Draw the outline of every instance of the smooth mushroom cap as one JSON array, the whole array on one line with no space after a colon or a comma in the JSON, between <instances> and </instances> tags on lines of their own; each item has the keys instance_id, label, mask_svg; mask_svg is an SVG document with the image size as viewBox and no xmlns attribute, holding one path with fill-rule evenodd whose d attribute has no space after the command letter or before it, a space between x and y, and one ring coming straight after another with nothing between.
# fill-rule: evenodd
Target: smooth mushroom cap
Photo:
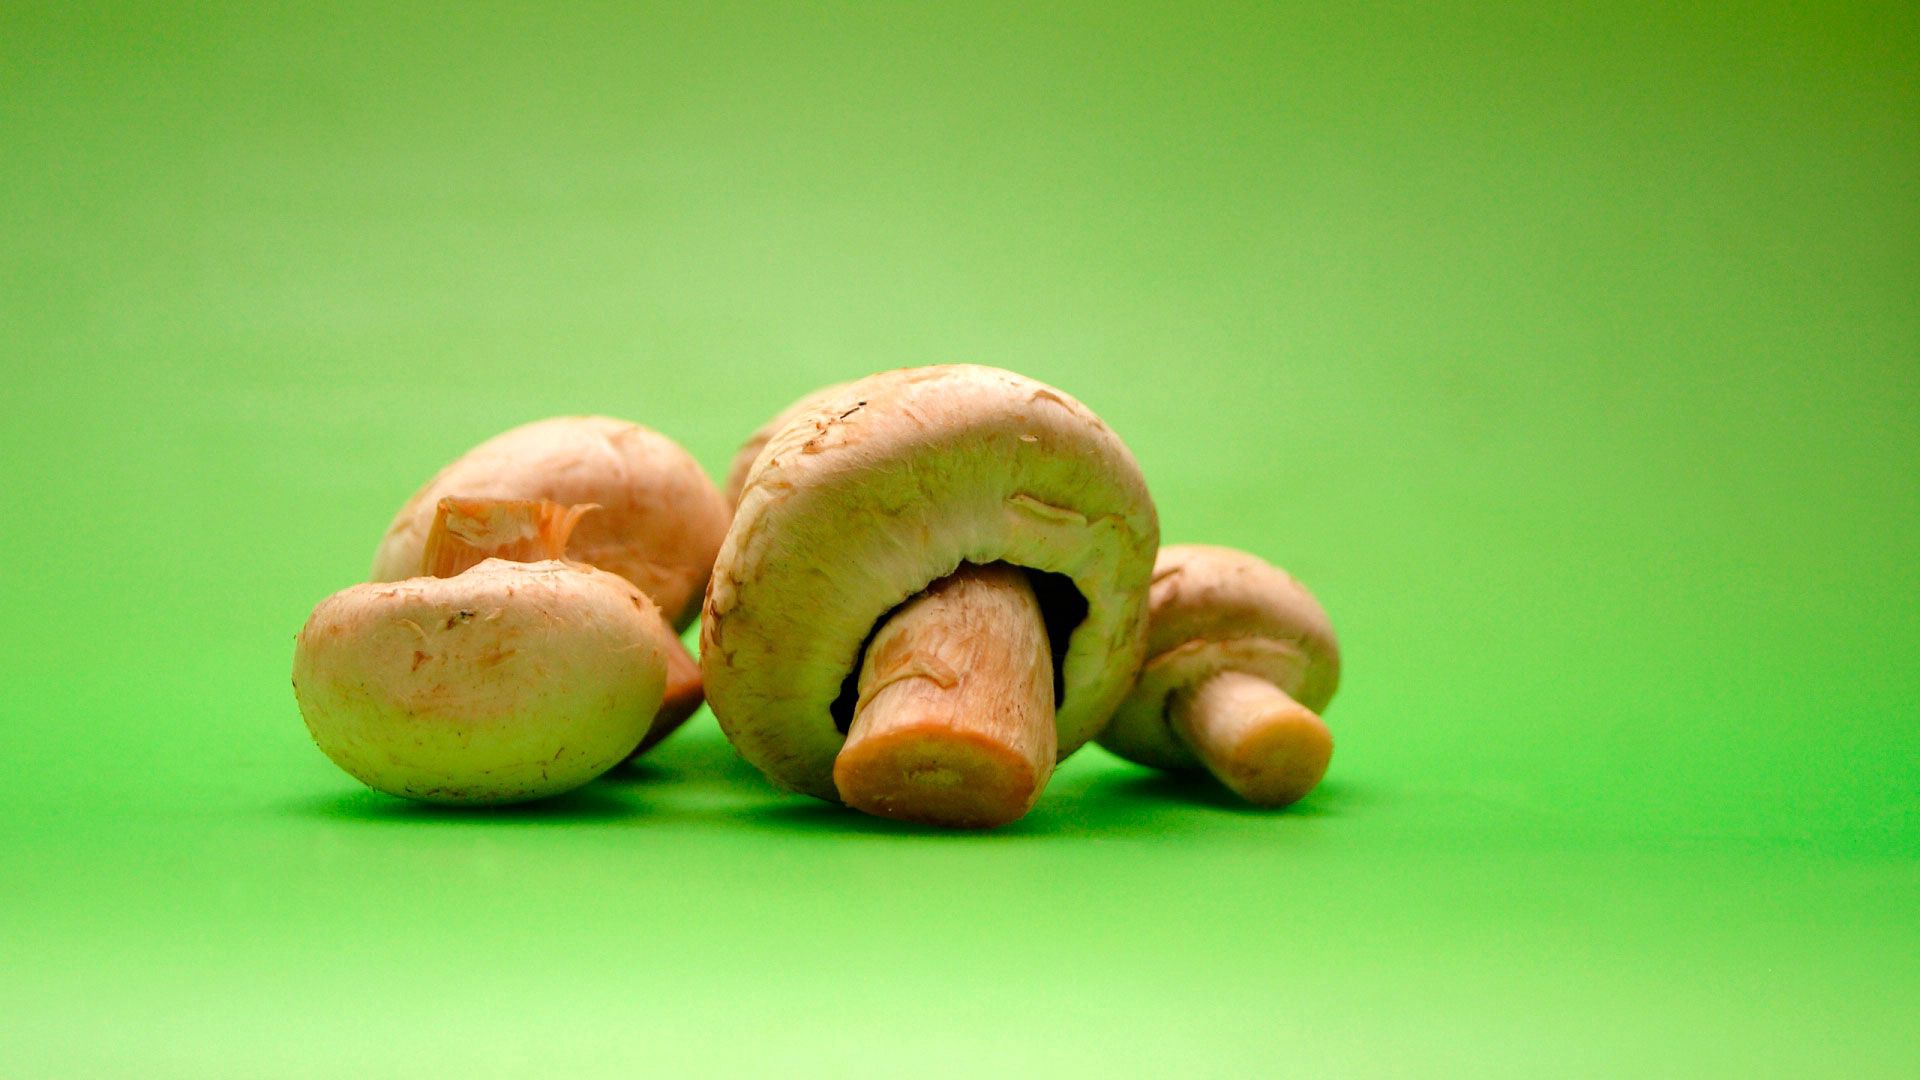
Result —
<instances>
[{"instance_id":1,"label":"smooth mushroom cap","mask_svg":"<svg viewBox=\"0 0 1920 1080\"><path fill-rule=\"evenodd\" d=\"M645 734L663 699L670 632L650 601L626 579L589 567L555 561L522 563L491 559L455 576L356 585L320 603L296 640L293 682L301 712L319 748L351 775L381 791L426 801L475 804L514 802L556 794L580 786L627 757Z\"/></svg>"},{"instance_id":2,"label":"smooth mushroom cap","mask_svg":"<svg viewBox=\"0 0 1920 1080\"><path fill-rule=\"evenodd\" d=\"M1237 671L1265 678L1316 714L1323 711L1337 688L1340 664L1337 642L1326 612L1308 590L1284 571L1246 552L1210 545L1170 545L1160 550L1151 586L1147 660L1134 687L1099 738L1101 745L1127 759L1162 768L1199 767L1200 762L1169 725L1169 695L1195 686L1219 671Z\"/></svg>"},{"instance_id":3,"label":"smooth mushroom cap","mask_svg":"<svg viewBox=\"0 0 1920 1080\"><path fill-rule=\"evenodd\" d=\"M605 416L556 417L516 427L476 446L442 470L408 500L391 523L374 559L374 581L400 580L420 573L422 553L438 502L445 497L544 499L563 505L596 504L600 509L582 518L567 546L567 558L619 574L642 589L678 629L691 622L730 518L729 506L696 461L673 440L640 425Z\"/></svg>"},{"instance_id":4,"label":"smooth mushroom cap","mask_svg":"<svg viewBox=\"0 0 1920 1080\"><path fill-rule=\"evenodd\" d=\"M742 444L733 458L723 486L723 493L730 506L737 506L748 475L763 449L775 433L791 421L823 400L844 390L848 384L838 383L813 391L788 406L759 428Z\"/></svg>"},{"instance_id":5,"label":"smooth mushroom cap","mask_svg":"<svg viewBox=\"0 0 1920 1080\"><path fill-rule=\"evenodd\" d=\"M1158 522L1139 469L1122 441L1080 402L1035 380L989 367L950 365L886 372L858 381L818 401L775 434L753 467L709 586L702 628L702 665L710 706L736 748L778 784L831 801L838 799L832 773L848 716L833 711L870 635L893 609L963 564L1004 562L1033 571L1056 656L1058 753L1063 757L1094 736L1124 694L1144 653L1146 590L1158 541Z\"/></svg>"}]
</instances>

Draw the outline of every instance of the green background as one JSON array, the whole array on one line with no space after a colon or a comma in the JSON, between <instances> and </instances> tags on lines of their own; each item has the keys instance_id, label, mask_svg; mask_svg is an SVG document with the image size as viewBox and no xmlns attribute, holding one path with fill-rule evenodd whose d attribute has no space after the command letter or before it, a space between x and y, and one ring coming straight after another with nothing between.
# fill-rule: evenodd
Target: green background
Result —
<instances>
[{"instance_id":1,"label":"green background","mask_svg":"<svg viewBox=\"0 0 1920 1080\"><path fill-rule=\"evenodd\" d=\"M1920 18L1912 4L1260 6L547 6L399 15L387 6L90 7L0 4L0 359L4 364L0 707L0 1071L12 1076L685 1075L1914 1075L1920 1049ZM1079 395L1131 442L1157 495L1166 538L1241 545L1294 569L1332 611L1348 659L1329 780L1295 810L1262 814L1090 750L1069 761L1029 819L989 836L916 832L777 793L734 757L706 714L637 769L538 810L452 814L364 792L311 747L287 686L292 636L314 602L362 577L387 516L430 471L496 430L556 412L605 411L663 429L718 473L748 430L814 385L901 364L965 360L1013 367Z\"/></svg>"}]
</instances>

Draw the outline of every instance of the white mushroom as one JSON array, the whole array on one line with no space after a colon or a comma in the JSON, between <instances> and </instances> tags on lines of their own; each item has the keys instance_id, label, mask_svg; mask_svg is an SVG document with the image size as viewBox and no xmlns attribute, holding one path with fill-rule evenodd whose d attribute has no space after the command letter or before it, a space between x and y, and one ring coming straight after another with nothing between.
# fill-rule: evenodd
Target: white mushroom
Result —
<instances>
[{"instance_id":1,"label":"white mushroom","mask_svg":"<svg viewBox=\"0 0 1920 1080\"><path fill-rule=\"evenodd\" d=\"M376 552L372 576L375 581L399 580L421 572L427 536L442 499L546 500L565 506L592 504L599 508L579 522L566 546L564 558L618 574L640 587L677 631L691 623L732 512L697 462L671 439L637 424L598 415L549 418L517 427L479 444L440 471L399 510ZM671 654L668 692L659 715L640 749L644 751L683 723L702 702L698 667L690 655L676 643Z\"/></svg>"},{"instance_id":2,"label":"white mushroom","mask_svg":"<svg viewBox=\"0 0 1920 1080\"><path fill-rule=\"evenodd\" d=\"M600 569L548 558L527 562L488 558L470 566L474 536L521 546L521 556L539 556L546 545L564 546L566 530L579 513L547 503L460 510L448 503L428 544L455 573L352 586L319 604L296 640L293 681L301 713L318 747L350 774L379 791L432 802L488 805L539 798L577 788L628 756L647 732L661 704L674 637L651 600L629 581ZM449 516L478 523L467 538L447 536Z\"/></svg>"},{"instance_id":3,"label":"white mushroom","mask_svg":"<svg viewBox=\"0 0 1920 1080\"><path fill-rule=\"evenodd\" d=\"M1148 657L1136 685L1099 739L1102 745L1127 759L1165 769L1205 768L1247 801L1270 806L1286 805L1306 795L1324 777L1334 744L1321 716L1338 686L1340 661L1336 639L1326 613L1310 593L1287 573L1249 554L1228 548L1202 545L1172 545L1160 550L1152 586Z\"/></svg>"},{"instance_id":4,"label":"white mushroom","mask_svg":"<svg viewBox=\"0 0 1920 1080\"><path fill-rule=\"evenodd\" d=\"M967 364L875 374L816 401L774 434L752 466L709 587L702 631L702 665L713 712L742 754L782 786L879 814L948 825L991 826L1016 819L1030 809L1057 761L1094 736L1124 694L1144 653L1145 596L1159 526L1140 471L1123 443L1084 406L1056 389L1009 372Z\"/></svg>"}]
</instances>

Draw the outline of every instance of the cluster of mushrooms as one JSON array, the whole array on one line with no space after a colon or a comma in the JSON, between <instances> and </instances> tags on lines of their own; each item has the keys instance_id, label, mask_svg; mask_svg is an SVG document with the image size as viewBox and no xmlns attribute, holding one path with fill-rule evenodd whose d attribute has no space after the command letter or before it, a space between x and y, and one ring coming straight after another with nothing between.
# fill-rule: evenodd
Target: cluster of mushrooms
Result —
<instances>
[{"instance_id":1,"label":"cluster of mushrooms","mask_svg":"<svg viewBox=\"0 0 1920 1080\"><path fill-rule=\"evenodd\" d=\"M1160 547L1157 516L1134 456L1099 418L1064 392L1008 371L962 364L888 371L811 394L769 422L740 449L723 493L677 443L640 425L602 417L563 417L524 425L482 443L437 474L401 508L376 551L372 579L322 601L297 637L292 680L301 713L320 750L354 777L381 792L438 803L487 805L537 799L574 789L661 741L706 701L736 750L781 787L885 817L962 828L1012 823L1032 808L1059 761L1092 739L1130 760L1168 770L1205 769L1250 803L1284 806L1312 790L1327 769L1333 741L1320 717L1338 683L1338 649L1324 609L1288 574L1247 553L1199 544ZM698 662L679 639L703 598Z\"/></svg>"}]
</instances>

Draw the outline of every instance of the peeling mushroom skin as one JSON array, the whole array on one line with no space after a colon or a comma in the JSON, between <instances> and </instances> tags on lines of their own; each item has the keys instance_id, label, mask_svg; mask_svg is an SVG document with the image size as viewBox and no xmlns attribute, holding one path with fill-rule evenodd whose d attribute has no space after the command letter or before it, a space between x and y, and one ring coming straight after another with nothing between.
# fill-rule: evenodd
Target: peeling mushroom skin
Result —
<instances>
[{"instance_id":1,"label":"peeling mushroom skin","mask_svg":"<svg viewBox=\"0 0 1920 1080\"><path fill-rule=\"evenodd\" d=\"M1125 693L1145 653L1146 593L1158 539L1158 520L1138 467L1122 441L1088 409L1063 392L1011 372L970 364L887 371L852 383L806 406L770 437L745 479L734 521L716 563L703 614L701 663L710 706L736 749L782 787L839 802L833 766L847 736L834 708L873 631L901 605L962 567L1004 564L1071 582L1086 610L1048 629L1054 654L1056 756L1064 758L1096 734Z\"/></svg>"},{"instance_id":2,"label":"peeling mushroom skin","mask_svg":"<svg viewBox=\"0 0 1920 1080\"><path fill-rule=\"evenodd\" d=\"M476 446L433 477L398 512L379 547L371 574L375 581L401 580L419 573L423 551L438 501L449 496L548 500L563 505L593 504L601 508L581 521L569 541L566 558L618 574L641 588L678 630L690 625L730 518L728 504L692 456L672 440L638 424L601 416L556 417L516 427Z\"/></svg>"},{"instance_id":3,"label":"peeling mushroom skin","mask_svg":"<svg viewBox=\"0 0 1920 1080\"><path fill-rule=\"evenodd\" d=\"M335 763L370 787L397 796L437 803L485 805L538 799L577 788L621 761L639 744L663 701L670 633L649 599L624 578L589 567L557 561L526 563L489 559L455 576L357 585L320 603L296 640L293 679L300 710L317 745Z\"/></svg>"},{"instance_id":4,"label":"peeling mushroom skin","mask_svg":"<svg viewBox=\"0 0 1920 1080\"><path fill-rule=\"evenodd\" d=\"M1331 623L1317 599L1286 572L1246 552L1209 545L1170 545L1159 552L1151 590L1147 657L1136 684L1098 740L1104 747L1129 760L1170 771L1206 768L1245 799L1264 805L1285 805L1305 795L1323 776L1332 752L1332 738L1320 718L1338 687L1341 659Z\"/></svg>"}]
</instances>

